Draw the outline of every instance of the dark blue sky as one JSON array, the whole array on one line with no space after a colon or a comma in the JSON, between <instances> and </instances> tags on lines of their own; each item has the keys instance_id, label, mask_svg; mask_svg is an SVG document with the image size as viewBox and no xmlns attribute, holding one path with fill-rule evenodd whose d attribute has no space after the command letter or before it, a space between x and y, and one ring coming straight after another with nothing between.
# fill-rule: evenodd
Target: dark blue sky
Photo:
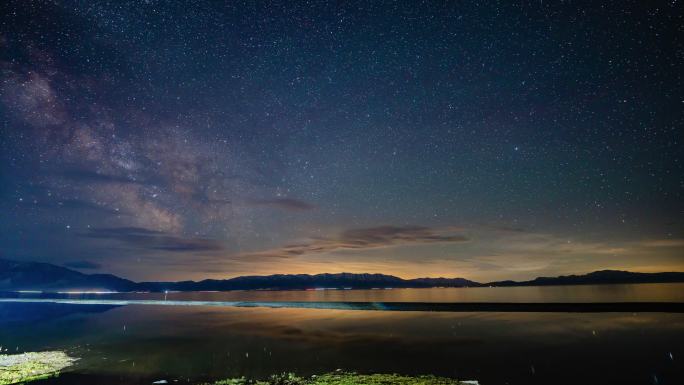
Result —
<instances>
[{"instance_id":1,"label":"dark blue sky","mask_svg":"<svg viewBox=\"0 0 684 385\"><path fill-rule=\"evenodd\" d=\"M88 271L108 271L136 279L177 279L285 272L382 272L408 277L428 275L465 276L472 279L524 278L614 268L645 271L684 270L682 133L684 122L682 5L678 2L444 2L430 1L354 2L192 2L11 1L0 4L0 151L0 257L63 264Z\"/></svg>"}]
</instances>

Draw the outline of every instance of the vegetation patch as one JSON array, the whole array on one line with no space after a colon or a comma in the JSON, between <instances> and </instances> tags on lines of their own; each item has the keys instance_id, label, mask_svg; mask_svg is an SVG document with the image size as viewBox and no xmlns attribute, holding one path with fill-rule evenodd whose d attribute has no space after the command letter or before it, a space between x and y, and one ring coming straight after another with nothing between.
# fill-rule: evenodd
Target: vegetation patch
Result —
<instances>
[{"instance_id":1,"label":"vegetation patch","mask_svg":"<svg viewBox=\"0 0 684 385\"><path fill-rule=\"evenodd\" d=\"M476 385L478 381L460 381L448 378L432 376L406 376L395 374L361 374L345 372L337 372L306 378L299 377L291 373L283 374L272 376L267 380L251 380L243 378L227 379L216 382L212 385Z\"/></svg>"},{"instance_id":2,"label":"vegetation patch","mask_svg":"<svg viewBox=\"0 0 684 385\"><path fill-rule=\"evenodd\" d=\"M0 385L18 384L58 375L61 370L73 364L77 360L60 351L47 351L45 352L31 352L19 354L5 355L0 355Z\"/></svg>"}]
</instances>

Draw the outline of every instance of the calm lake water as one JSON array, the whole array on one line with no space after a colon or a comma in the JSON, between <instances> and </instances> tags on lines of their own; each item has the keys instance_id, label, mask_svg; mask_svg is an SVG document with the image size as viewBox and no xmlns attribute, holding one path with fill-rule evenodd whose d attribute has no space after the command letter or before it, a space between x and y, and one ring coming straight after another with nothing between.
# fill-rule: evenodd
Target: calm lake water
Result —
<instances>
[{"instance_id":1,"label":"calm lake water","mask_svg":"<svg viewBox=\"0 0 684 385\"><path fill-rule=\"evenodd\" d=\"M307 375L342 369L363 372L394 372L408 374L433 374L465 379L476 379L485 384L684 384L684 314L654 313L446 313L214 307L200 306L87 305L44 303L0 303L0 345L9 352L60 349L82 358L72 372L41 383L46 384L148 384L161 379L186 383L236 376L262 378L277 372L289 371ZM684 284L667 285L619 285L522 288L414 289L352 291L248 292L211 293L168 293L169 300L278 301L549 302L684 301ZM163 298L163 294L115 294L105 298Z\"/></svg>"},{"instance_id":2,"label":"calm lake water","mask_svg":"<svg viewBox=\"0 0 684 385\"><path fill-rule=\"evenodd\" d=\"M526 302L552 303L557 302L684 302L684 283L672 283L670 284L640 284L594 285L507 287L449 288L412 289L346 290L251 291L140 293L83 294L83 293L50 295L45 296L78 299L170 300L204 301L300 301L321 302L330 301L353 302ZM28 298L37 297L35 293L21 293L16 296Z\"/></svg>"}]
</instances>

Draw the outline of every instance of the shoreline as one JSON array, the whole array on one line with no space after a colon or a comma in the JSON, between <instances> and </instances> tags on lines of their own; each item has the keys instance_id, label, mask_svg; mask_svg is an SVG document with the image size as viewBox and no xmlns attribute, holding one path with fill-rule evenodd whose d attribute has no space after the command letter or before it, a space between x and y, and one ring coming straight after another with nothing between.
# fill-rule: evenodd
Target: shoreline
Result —
<instances>
[{"instance_id":1,"label":"shoreline","mask_svg":"<svg viewBox=\"0 0 684 385\"><path fill-rule=\"evenodd\" d=\"M51 303L77 305L110 305L117 306L140 305L165 306L199 306L249 308L278 308L344 310L371 311L414 311L437 312L550 312L573 313L654 312L677 313L684 313L684 302L578 302L570 303L530 302L524 303L502 302L465 302L455 303L433 302L353 302L275 301L225 301L129 300L86 299L41 298L0 298L0 303Z\"/></svg>"}]
</instances>

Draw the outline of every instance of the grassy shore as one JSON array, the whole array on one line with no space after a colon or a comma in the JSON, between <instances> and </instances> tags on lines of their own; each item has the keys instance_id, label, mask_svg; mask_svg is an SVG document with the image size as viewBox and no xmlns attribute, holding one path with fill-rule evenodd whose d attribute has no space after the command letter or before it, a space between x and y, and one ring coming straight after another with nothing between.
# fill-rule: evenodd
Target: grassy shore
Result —
<instances>
[{"instance_id":1,"label":"grassy shore","mask_svg":"<svg viewBox=\"0 0 684 385\"><path fill-rule=\"evenodd\" d=\"M74 363L76 359L69 356L65 353L60 351L47 351L45 352L32 352L20 354L4 355L0 355L0 385L5 385L22 383L41 379L53 376L58 375L60 371Z\"/></svg>"},{"instance_id":2,"label":"grassy shore","mask_svg":"<svg viewBox=\"0 0 684 385\"><path fill-rule=\"evenodd\" d=\"M221 380L211 385L476 385L478 381L460 381L448 378L432 376L405 376L394 374L362 374L343 372L336 372L307 378L299 377L293 374L284 374L273 376L269 379L265 381L254 381L243 378Z\"/></svg>"},{"instance_id":3,"label":"grassy shore","mask_svg":"<svg viewBox=\"0 0 684 385\"><path fill-rule=\"evenodd\" d=\"M338 371L333 373L308 377L300 377L290 373L271 376L268 380L252 380L244 378L237 378L221 380L208 385L476 385L477 381L460 381L448 378L432 376L406 376L395 374L362 374ZM61 370L72 365L77 360L60 351L46 351L7 355L0 355L0 385L20 384L47 378L58 375Z\"/></svg>"}]
</instances>

